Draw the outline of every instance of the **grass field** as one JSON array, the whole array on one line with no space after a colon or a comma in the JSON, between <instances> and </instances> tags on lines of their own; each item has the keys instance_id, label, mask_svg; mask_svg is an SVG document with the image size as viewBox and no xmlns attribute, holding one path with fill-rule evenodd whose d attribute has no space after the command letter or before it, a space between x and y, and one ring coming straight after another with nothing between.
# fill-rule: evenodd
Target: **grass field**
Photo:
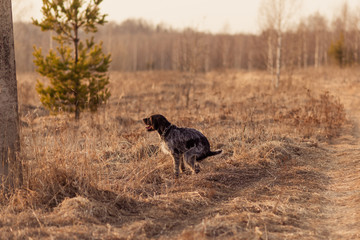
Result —
<instances>
[{"instance_id":1,"label":"grass field","mask_svg":"<svg viewBox=\"0 0 360 240\"><path fill-rule=\"evenodd\" d=\"M355 162L348 162L341 153L348 154L347 149L357 149L357 124L359 113L360 100L357 93L360 86L356 69L326 69L313 69L285 74L278 90L272 88L271 77L264 72L239 72L229 71L192 75L176 72L146 72L128 73L112 72L110 76L112 96L108 104L95 113L82 113L80 121L76 122L73 116L67 114L51 115L41 107L34 88L36 74L18 74L21 121L21 157L24 167L24 187L9 197L2 197L0 208L0 239L242 239L351 239L360 235L358 204L360 180L354 172L358 167L360 153L355 150L347 158ZM147 132L141 119L155 113L161 113L178 126L197 128L207 136L213 149L223 149L223 154L203 160L200 174L191 175L189 171L180 175L179 179L174 179L171 157L162 153L159 147L160 140L156 133ZM349 191L341 193L340 185L336 185L343 172L350 178L341 180L348 187L353 186ZM341 220L348 225L332 224L335 220ZM342 213L345 208L348 214L354 218L347 218Z\"/></svg>"}]
</instances>

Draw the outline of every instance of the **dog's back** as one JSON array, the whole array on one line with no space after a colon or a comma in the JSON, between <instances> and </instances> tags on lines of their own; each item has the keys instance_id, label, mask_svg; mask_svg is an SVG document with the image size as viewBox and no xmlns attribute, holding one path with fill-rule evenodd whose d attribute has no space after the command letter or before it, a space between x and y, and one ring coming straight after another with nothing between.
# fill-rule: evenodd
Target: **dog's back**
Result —
<instances>
[{"instance_id":1,"label":"dog's back","mask_svg":"<svg viewBox=\"0 0 360 240\"><path fill-rule=\"evenodd\" d=\"M196 149L196 152L202 153L195 159L198 161L205 159L206 157L215 155L221 153L221 151L217 151L213 152L210 150L210 146L209 142L205 136L199 131L192 128L180 128L173 125L173 126L165 137L164 140L168 146L170 150L172 150L177 153L182 154L186 152L190 149Z\"/></svg>"}]
</instances>

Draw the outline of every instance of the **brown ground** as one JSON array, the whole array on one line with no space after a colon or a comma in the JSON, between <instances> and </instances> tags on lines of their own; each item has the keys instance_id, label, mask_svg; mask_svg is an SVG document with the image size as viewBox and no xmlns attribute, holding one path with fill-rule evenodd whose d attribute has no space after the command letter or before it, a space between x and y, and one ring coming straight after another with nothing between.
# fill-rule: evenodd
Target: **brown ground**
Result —
<instances>
[{"instance_id":1,"label":"brown ground","mask_svg":"<svg viewBox=\"0 0 360 240\"><path fill-rule=\"evenodd\" d=\"M329 84L328 89L333 89L334 93L338 94L341 100L344 104L347 111L348 118L353 122L353 127L349 134L344 134L333 142L328 148L331 154L331 158L327 161L328 163L325 172L329 177L331 181L327 188L325 195L329 202L326 207L325 215L328 220L323 223L328 225L329 239L360 239L360 173L360 144L359 140L360 108L360 101L359 88L360 82L357 75L353 80L345 73L339 84Z\"/></svg>"},{"instance_id":2,"label":"brown ground","mask_svg":"<svg viewBox=\"0 0 360 240\"><path fill-rule=\"evenodd\" d=\"M70 120L67 115L50 116L42 108L34 108L38 103L32 87L34 75L19 75L19 83L22 120L22 150L21 157L24 161L25 177L25 187L16 191L13 196L1 199L0 239L230 239L360 239L360 155L358 126L360 119L360 85L356 69L347 70L321 69L284 75L282 87L276 91L271 88L269 77L264 73L222 72L196 76L194 83L190 81L195 77L172 72L132 73L112 73L111 80L113 96L107 107L92 115L84 112L80 124ZM146 133L140 119L152 113L162 113L175 124L199 129L208 137L213 149L222 148L224 153L206 160L201 164L202 170L198 175L182 174L179 180L173 179L171 158L159 151L159 140L155 133Z\"/></svg>"}]
</instances>

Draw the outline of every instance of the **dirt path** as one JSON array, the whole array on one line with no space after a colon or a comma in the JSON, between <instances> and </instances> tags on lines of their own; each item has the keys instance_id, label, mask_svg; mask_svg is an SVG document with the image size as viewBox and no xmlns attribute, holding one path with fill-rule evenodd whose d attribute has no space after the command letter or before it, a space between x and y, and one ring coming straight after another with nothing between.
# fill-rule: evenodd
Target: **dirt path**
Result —
<instances>
[{"instance_id":1,"label":"dirt path","mask_svg":"<svg viewBox=\"0 0 360 240\"><path fill-rule=\"evenodd\" d=\"M360 239L360 173L359 175L360 167L360 148L357 140L343 140L343 141L333 146L334 150L333 155L335 158L331 160L332 162L329 169L328 174L331 179L331 183L326 194L330 202L329 206L327 208L327 214L328 219L326 223L330 234L329 239Z\"/></svg>"},{"instance_id":2,"label":"dirt path","mask_svg":"<svg viewBox=\"0 0 360 240\"><path fill-rule=\"evenodd\" d=\"M349 94L349 91L344 91L345 93L339 95L347 110L348 118L354 123L354 127L349 135L345 135L330 146L332 159L329 159L329 168L326 173L331 179L328 191L326 192L326 196L329 200L329 204L327 207L326 215L327 219L326 223L329 234L329 239L360 239L360 139L359 129L360 123L360 97L355 90Z\"/></svg>"}]
</instances>

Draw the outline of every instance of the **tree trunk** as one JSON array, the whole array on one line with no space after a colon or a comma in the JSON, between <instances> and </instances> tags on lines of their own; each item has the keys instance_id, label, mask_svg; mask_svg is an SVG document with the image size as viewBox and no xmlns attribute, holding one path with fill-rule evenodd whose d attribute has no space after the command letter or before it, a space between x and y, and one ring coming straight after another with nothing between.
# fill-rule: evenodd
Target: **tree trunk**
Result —
<instances>
[{"instance_id":1,"label":"tree trunk","mask_svg":"<svg viewBox=\"0 0 360 240\"><path fill-rule=\"evenodd\" d=\"M303 50L301 46L302 46L302 41L300 41L299 44L300 47L298 47L298 51L297 62L298 69L301 69L302 67L302 54L303 54L302 52Z\"/></svg>"},{"instance_id":2,"label":"tree trunk","mask_svg":"<svg viewBox=\"0 0 360 240\"><path fill-rule=\"evenodd\" d=\"M280 32L278 33L277 42L277 50L276 67L276 77L275 88L278 88L280 79L281 71L281 57L282 39L282 33Z\"/></svg>"},{"instance_id":3,"label":"tree trunk","mask_svg":"<svg viewBox=\"0 0 360 240\"><path fill-rule=\"evenodd\" d=\"M354 49L355 47L354 52L354 61L356 65L358 64L358 60L359 44L359 34L356 30L355 35L355 41L354 46L355 44Z\"/></svg>"},{"instance_id":4,"label":"tree trunk","mask_svg":"<svg viewBox=\"0 0 360 240\"><path fill-rule=\"evenodd\" d=\"M19 137L19 129L17 87L15 63L14 41L12 17L11 0L0 0L0 80L0 152L0 183L8 188L12 188L22 184L22 172L21 163L16 158L16 153L20 150Z\"/></svg>"},{"instance_id":5,"label":"tree trunk","mask_svg":"<svg viewBox=\"0 0 360 240\"><path fill-rule=\"evenodd\" d=\"M77 15L78 17L78 12L77 10L75 14L76 16L74 28L74 35L75 35L73 40L74 44L75 65L75 69L77 68L79 55L78 52L79 41L78 32L78 22ZM79 92L80 90L80 79L78 79L77 83L76 81L75 94L74 92L75 100L75 119L77 122L80 118L80 102L79 98L80 98L78 90Z\"/></svg>"},{"instance_id":6,"label":"tree trunk","mask_svg":"<svg viewBox=\"0 0 360 240\"><path fill-rule=\"evenodd\" d=\"M137 48L138 44L136 40L132 40L133 48L133 56L132 71L136 72L137 70L137 62L138 50Z\"/></svg>"},{"instance_id":7,"label":"tree trunk","mask_svg":"<svg viewBox=\"0 0 360 240\"><path fill-rule=\"evenodd\" d=\"M314 64L315 68L318 68L319 66L319 38L318 33L314 33L316 34L315 39L315 47L314 60Z\"/></svg>"},{"instance_id":8,"label":"tree trunk","mask_svg":"<svg viewBox=\"0 0 360 240\"><path fill-rule=\"evenodd\" d=\"M267 41L268 49L267 69L271 76L272 82L273 85L274 83L274 71L273 54L273 47L272 34L270 31L269 34Z\"/></svg>"},{"instance_id":9,"label":"tree trunk","mask_svg":"<svg viewBox=\"0 0 360 240\"><path fill-rule=\"evenodd\" d=\"M252 52L250 49L248 52L248 70L249 72L252 71L253 67L252 66L253 58L252 60L253 56Z\"/></svg>"},{"instance_id":10,"label":"tree trunk","mask_svg":"<svg viewBox=\"0 0 360 240\"><path fill-rule=\"evenodd\" d=\"M307 40L304 32L303 37L303 53L304 51L303 66L305 68L307 68L307 57L308 59L307 52L307 42L306 42Z\"/></svg>"}]
</instances>

